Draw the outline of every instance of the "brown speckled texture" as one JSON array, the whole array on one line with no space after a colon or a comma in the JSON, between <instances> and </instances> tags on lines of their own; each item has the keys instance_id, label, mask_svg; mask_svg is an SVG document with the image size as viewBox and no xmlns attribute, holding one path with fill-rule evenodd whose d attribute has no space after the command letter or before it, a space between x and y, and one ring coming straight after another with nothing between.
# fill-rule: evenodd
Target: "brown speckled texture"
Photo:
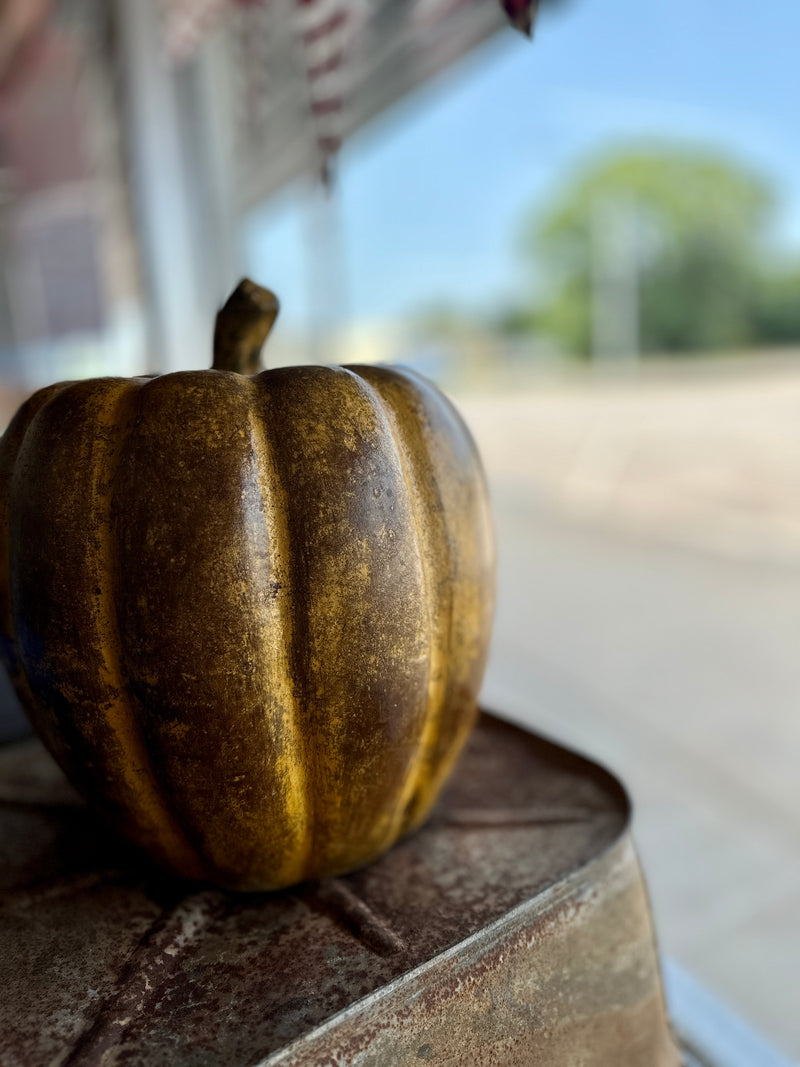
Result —
<instances>
[{"instance_id":1,"label":"brown speckled texture","mask_svg":"<svg viewBox=\"0 0 800 1067\"><path fill-rule=\"evenodd\" d=\"M168 881L131 864L68 790L37 741L0 748L0 842L7 842L10 820L17 826L16 842L0 858L6 882L0 897L0 1044L4 1066L135 1067L251 1067L255 1064L354 1067L406 1067L420 1062L539 1067L677 1067L679 1059L667 1027L647 898L628 832L628 806L623 792L610 774L536 737L483 715L429 823L365 871L280 893L242 895Z\"/></svg>"},{"instance_id":2,"label":"brown speckled texture","mask_svg":"<svg viewBox=\"0 0 800 1067\"><path fill-rule=\"evenodd\" d=\"M245 890L273 888L361 867L426 817L474 722L493 612L493 545L484 477L471 437L452 406L435 388L411 372L375 367L301 367L244 375L278 310L272 295L245 281L217 319L215 370L169 374L155 379L106 379L57 385L36 394L19 412L0 443L0 624L4 660L35 726L70 779L107 820L162 863L183 875Z\"/></svg>"}]
</instances>

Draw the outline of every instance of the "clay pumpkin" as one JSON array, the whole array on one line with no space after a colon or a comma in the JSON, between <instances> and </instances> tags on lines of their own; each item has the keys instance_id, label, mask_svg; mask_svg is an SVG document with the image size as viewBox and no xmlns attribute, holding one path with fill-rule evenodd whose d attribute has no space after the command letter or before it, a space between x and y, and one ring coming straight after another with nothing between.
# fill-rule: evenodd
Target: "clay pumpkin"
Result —
<instances>
[{"instance_id":1,"label":"clay pumpkin","mask_svg":"<svg viewBox=\"0 0 800 1067\"><path fill-rule=\"evenodd\" d=\"M217 317L214 369L137 379L109 378L53 385L34 394L16 415L0 443L0 606L4 659L35 727L75 786L123 833L176 873L239 889L268 889L351 870L370 861L425 819L473 723L488 644L493 601L493 548L484 478L472 439L453 407L432 385L410 371L373 366L284 368L257 373L259 351L278 309L273 295L245 280Z\"/></svg>"}]
</instances>

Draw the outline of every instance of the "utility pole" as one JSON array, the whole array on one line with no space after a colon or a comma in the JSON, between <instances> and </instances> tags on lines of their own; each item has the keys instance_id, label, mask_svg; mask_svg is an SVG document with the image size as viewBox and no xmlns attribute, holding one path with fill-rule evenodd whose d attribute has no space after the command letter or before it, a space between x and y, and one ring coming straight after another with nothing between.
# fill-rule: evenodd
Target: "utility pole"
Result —
<instances>
[{"instance_id":1,"label":"utility pole","mask_svg":"<svg viewBox=\"0 0 800 1067\"><path fill-rule=\"evenodd\" d=\"M640 343L639 328L639 260L636 209L633 200L603 199L596 200L592 211L590 244L591 264L591 325L592 357L596 360L619 359L638 360Z\"/></svg>"}]
</instances>

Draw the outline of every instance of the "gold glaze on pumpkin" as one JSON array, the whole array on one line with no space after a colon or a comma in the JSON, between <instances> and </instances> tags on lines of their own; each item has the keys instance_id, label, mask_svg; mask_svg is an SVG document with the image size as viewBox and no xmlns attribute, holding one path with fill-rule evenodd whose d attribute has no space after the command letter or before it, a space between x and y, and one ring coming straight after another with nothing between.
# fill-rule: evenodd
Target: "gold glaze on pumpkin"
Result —
<instances>
[{"instance_id":1,"label":"gold glaze on pumpkin","mask_svg":"<svg viewBox=\"0 0 800 1067\"><path fill-rule=\"evenodd\" d=\"M33 723L74 784L127 836L177 873L240 889L269 889L354 869L376 857L427 816L473 723L487 652L493 604L493 546L484 477L472 439L452 405L433 386L411 371L381 367L300 367L257 372L257 354L278 310L272 294L244 281L217 318L214 370L175 373L152 379L105 379L56 385L35 394L19 411L0 443L0 613L4 658Z\"/></svg>"}]
</instances>

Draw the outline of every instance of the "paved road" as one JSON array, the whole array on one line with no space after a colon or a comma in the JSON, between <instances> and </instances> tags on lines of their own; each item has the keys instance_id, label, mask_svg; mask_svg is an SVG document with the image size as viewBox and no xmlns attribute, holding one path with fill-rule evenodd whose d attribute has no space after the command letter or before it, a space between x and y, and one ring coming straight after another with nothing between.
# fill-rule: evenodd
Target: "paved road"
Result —
<instances>
[{"instance_id":1,"label":"paved road","mask_svg":"<svg viewBox=\"0 0 800 1067\"><path fill-rule=\"evenodd\" d=\"M485 698L491 707L592 754L620 774L632 793L636 810L635 830L652 894L662 947L785 1050L800 1056L797 967L800 956L800 654L800 558L791 531L800 499L800 441L778 471L769 459L788 413L785 383L770 378L760 395L768 400L758 419L742 420L742 384L704 391L704 416L691 430L698 448L693 472L670 457L670 433L681 457L687 405L698 408L692 385L672 393L673 418L662 418L657 440L644 396L639 420L628 421L623 452L638 456L636 477L626 484L624 463L594 464L594 475L576 492L575 464L587 465L585 438L590 435L599 451L620 451L620 418L599 419L605 402L618 413L631 400L629 388L587 388L556 390L529 400L518 396L461 403L480 440L492 484L499 539L499 608ZM642 519L639 490L647 485L647 447L653 471L648 493L659 505ZM706 485L686 510L681 494L687 481ZM562 455L561 476L536 454ZM757 483L765 470L770 475L769 492ZM733 435L740 441L738 451L727 448Z\"/></svg>"}]
</instances>

